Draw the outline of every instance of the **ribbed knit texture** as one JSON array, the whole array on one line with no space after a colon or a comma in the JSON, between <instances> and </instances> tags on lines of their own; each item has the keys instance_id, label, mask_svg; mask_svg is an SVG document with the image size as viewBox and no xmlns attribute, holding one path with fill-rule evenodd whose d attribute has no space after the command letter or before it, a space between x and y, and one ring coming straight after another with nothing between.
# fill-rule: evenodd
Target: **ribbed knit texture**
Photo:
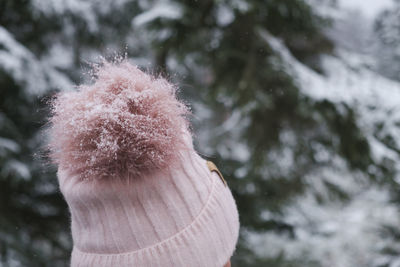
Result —
<instances>
[{"instance_id":1,"label":"ribbed knit texture","mask_svg":"<svg viewBox=\"0 0 400 267\"><path fill-rule=\"evenodd\" d=\"M74 244L71 261L71 267L133 267L222 267L233 254L238 239L239 223L236 205L229 188L224 185L217 173L209 170L205 161L193 149L188 151L178 151L180 159L176 164L161 171L156 171L140 177L116 177L112 179L95 179L88 181L79 179L60 168L58 172L60 187L70 209L72 220L72 233Z\"/></svg>"}]
</instances>

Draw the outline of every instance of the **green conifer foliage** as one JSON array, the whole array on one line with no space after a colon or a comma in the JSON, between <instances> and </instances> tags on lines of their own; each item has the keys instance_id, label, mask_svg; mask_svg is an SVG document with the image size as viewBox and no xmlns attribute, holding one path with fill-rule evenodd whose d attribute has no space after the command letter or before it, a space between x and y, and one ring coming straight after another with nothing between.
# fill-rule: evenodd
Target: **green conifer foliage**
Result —
<instances>
[{"instance_id":1,"label":"green conifer foliage","mask_svg":"<svg viewBox=\"0 0 400 267\"><path fill-rule=\"evenodd\" d=\"M315 101L303 95L280 55L266 39L264 35L271 35L281 40L296 58L319 72L318 58L321 53L332 53L333 44L324 36L323 31L329 22L315 14L310 6L303 1L233 1L223 2L211 1L170 1L180 8L181 14L176 18L160 17L143 26L157 37L157 32L165 31L169 33L168 38L152 40L156 63L167 72L180 72L184 77L192 98L201 100L201 105L211 109L211 115L201 121L195 121L198 132L207 132L199 149L218 163L225 174L238 202L243 237L233 261L236 266L311 266L315 264L304 255L303 264L293 263L282 255L276 259L264 258L259 255L253 255L244 238L246 231L264 232L271 231L296 239L294 226L285 222L282 218L284 208L302 194L308 185L303 178L322 166L333 165L334 154L346 160L350 169L365 171L371 162L368 143L356 123L357 116L349 105L336 105L328 101ZM335 198L345 201L348 197L346 191L326 181L325 185ZM317 146L328 152L331 156L322 162L317 160ZM320 195L320 201L328 201L328 196ZM266 211L274 216L265 216ZM288 158L290 163L283 164ZM210 144L204 149L204 143Z\"/></svg>"}]
</instances>

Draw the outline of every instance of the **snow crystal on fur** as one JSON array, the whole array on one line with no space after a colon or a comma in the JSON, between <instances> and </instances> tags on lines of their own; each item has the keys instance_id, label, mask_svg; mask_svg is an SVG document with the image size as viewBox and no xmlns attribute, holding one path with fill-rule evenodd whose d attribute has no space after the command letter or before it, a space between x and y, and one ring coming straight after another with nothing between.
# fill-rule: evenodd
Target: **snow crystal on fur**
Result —
<instances>
[{"instance_id":1,"label":"snow crystal on fur","mask_svg":"<svg viewBox=\"0 0 400 267\"><path fill-rule=\"evenodd\" d=\"M139 175L144 172L156 168L163 168L174 160L178 150L189 146L183 140L182 135L188 133L189 127L186 117L189 112L188 108L176 98L176 88L164 79L150 76L125 60L118 62L105 62L94 69L94 85L80 85L77 91L59 93L52 103L52 111L49 148L51 157L56 164L76 173L85 179L112 177L124 177L128 174Z\"/></svg>"}]
</instances>

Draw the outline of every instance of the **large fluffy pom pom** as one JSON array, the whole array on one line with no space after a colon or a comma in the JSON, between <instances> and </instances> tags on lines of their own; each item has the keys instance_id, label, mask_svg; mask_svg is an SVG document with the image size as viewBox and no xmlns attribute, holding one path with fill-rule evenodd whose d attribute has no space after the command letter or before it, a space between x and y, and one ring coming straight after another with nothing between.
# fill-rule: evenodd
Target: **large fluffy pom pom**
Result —
<instances>
[{"instance_id":1,"label":"large fluffy pom pom","mask_svg":"<svg viewBox=\"0 0 400 267\"><path fill-rule=\"evenodd\" d=\"M117 62L104 62L93 69L93 76L95 80L93 84L79 86L77 91L62 92L57 95L52 102L52 115L49 121L51 125L49 139L50 156L55 163L77 174L84 179L115 177L125 177L129 174L138 175L155 168L160 169L171 163L176 157L178 150L189 146L183 137L189 133L189 124L185 116L190 113L188 108L176 98L176 88L164 79L153 77L143 72L125 60Z\"/></svg>"}]
</instances>

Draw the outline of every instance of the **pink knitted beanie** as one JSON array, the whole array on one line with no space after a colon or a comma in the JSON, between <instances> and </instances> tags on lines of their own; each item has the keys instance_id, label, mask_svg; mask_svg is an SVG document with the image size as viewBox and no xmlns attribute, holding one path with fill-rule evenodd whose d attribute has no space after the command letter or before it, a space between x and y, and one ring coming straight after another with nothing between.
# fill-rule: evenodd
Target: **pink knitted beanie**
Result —
<instances>
[{"instance_id":1,"label":"pink knitted beanie","mask_svg":"<svg viewBox=\"0 0 400 267\"><path fill-rule=\"evenodd\" d=\"M186 116L189 112L186 106L176 99L176 88L164 79L150 76L124 60L114 63L105 63L94 69L94 84L87 86L80 86L77 91L60 93L53 101L49 145L51 157L58 166L58 177L61 190L68 204L71 215L71 226L74 245L71 258L71 267L223 267L234 252L238 237L239 223L237 208L231 193L216 166L200 157L193 147L191 134Z\"/></svg>"}]
</instances>

